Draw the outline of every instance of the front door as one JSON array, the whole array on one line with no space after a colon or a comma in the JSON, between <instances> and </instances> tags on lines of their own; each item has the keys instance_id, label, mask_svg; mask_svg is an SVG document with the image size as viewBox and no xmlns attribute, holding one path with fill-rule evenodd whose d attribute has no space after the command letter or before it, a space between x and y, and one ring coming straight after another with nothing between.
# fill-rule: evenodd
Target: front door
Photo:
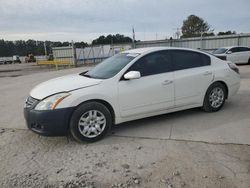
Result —
<instances>
[{"instance_id":1,"label":"front door","mask_svg":"<svg viewBox=\"0 0 250 188\"><path fill-rule=\"evenodd\" d=\"M232 48L228 51L231 51L231 54L227 54L227 60L232 62L235 63L239 63L240 49L239 47L235 47L233 48Z\"/></svg>"},{"instance_id":2,"label":"front door","mask_svg":"<svg viewBox=\"0 0 250 188\"><path fill-rule=\"evenodd\" d=\"M156 111L164 110L170 108L174 106L174 92L173 75L170 57L167 51L159 51L161 52L156 52L146 55L133 64L127 71L139 71L141 74L141 78L137 79L129 80L121 79L118 84L118 88L120 111L122 117L130 116L134 116L142 114L152 113Z\"/></svg>"}]
</instances>

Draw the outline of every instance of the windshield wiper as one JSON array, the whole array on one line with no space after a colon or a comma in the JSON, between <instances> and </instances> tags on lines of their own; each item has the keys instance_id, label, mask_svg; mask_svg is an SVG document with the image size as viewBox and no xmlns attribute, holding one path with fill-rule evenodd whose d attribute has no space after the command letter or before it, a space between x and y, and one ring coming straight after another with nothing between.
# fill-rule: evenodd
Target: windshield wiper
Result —
<instances>
[{"instance_id":1,"label":"windshield wiper","mask_svg":"<svg viewBox=\"0 0 250 188\"><path fill-rule=\"evenodd\" d=\"M105 79L105 78L93 76L86 74L88 72L82 72L84 73L80 73L79 75L90 78L97 79Z\"/></svg>"},{"instance_id":2,"label":"windshield wiper","mask_svg":"<svg viewBox=\"0 0 250 188\"><path fill-rule=\"evenodd\" d=\"M91 78L93 77L87 74L88 71L85 71L81 73L78 75L84 76L90 78Z\"/></svg>"},{"instance_id":3,"label":"windshield wiper","mask_svg":"<svg viewBox=\"0 0 250 188\"><path fill-rule=\"evenodd\" d=\"M85 74L83 74L81 75L89 78L94 78L92 76Z\"/></svg>"}]
</instances>

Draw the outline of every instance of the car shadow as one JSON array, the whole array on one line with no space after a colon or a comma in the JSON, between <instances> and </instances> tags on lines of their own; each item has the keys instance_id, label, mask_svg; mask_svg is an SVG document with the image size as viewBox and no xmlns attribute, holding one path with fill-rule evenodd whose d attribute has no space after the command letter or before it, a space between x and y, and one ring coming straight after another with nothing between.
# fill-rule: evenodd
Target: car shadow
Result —
<instances>
[{"instance_id":1,"label":"car shadow","mask_svg":"<svg viewBox=\"0 0 250 188\"><path fill-rule=\"evenodd\" d=\"M203 134L208 133L208 137L211 130L211 133L219 128L221 130L229 128L234 124L237 125L244 119L249 119L249 115L248 113L250 109L249 103L243 100L239 100L242 98L248 98L250 92L243 92L245 93L240 93L231 99L227 101L221 110L217 112L211 113L205 112L199 108L195 108L161 115L128 122L113 126L111 130L111 135L117 136L128 137L154 138L163 139L168 139L176 133L178 136L183 135L189 135L202 133Z\"/></svg>"},{"instance_id":2,"label":"car shadow","mask_svg":"<svg viewBox=\"0 0 250 188\"><path fill-rule=\"evenodd\" d=\"M132 132L139 129L147 129L149 126L151 129L152 125L154 126L162 126L162 124L163 122L165 127L166 126L171 127L172 123L170 121L174 120L181 117L189 116L194 113L200 114L198 113L203 113L200 108L194 108L192 109L191 109L175 112L159 115L145 118L131 121L123 123L116 125L113 126L111 130L111 134L118 134L128 130L132 131Z\"/></svg>"}]
</instances>

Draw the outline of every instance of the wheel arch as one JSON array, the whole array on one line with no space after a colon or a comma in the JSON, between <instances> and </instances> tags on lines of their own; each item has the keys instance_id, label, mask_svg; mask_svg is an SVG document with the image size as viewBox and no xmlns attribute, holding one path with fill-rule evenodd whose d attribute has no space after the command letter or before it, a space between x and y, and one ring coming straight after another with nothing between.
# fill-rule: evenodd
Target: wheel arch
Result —
<instances>
[{"instance_id":1,"label":"wheel arch","mask_svg":"<svg viewBox=\"0 0 250 188\"><path fill-rule=\"evenodd\" d=\"M77 105L75 108L76 109L81 105L85 104L83 103L93 102L97 102L102 104L106 107L107 107L111 114L112 120L113 125L115 122L115 116L116 118L115 113L113 106L108 102L102 99L89 99L91 100L87 100Z\"/></svg>"},{"instance_id":2,"label":"wheel arch","mask_svg":"<svg viewBox=\"0 0 250 188\"><path fill-rule=\"evenodd\" d=\"M215 81L211 84L210 84L209 88L212 84L217 83L219 83L223 85L225 87L226 91L226 100L228 98L229 90L228 86L227 86L226 82L225 82L221 80L217 80Z\"/></svg>"}]
</instances>

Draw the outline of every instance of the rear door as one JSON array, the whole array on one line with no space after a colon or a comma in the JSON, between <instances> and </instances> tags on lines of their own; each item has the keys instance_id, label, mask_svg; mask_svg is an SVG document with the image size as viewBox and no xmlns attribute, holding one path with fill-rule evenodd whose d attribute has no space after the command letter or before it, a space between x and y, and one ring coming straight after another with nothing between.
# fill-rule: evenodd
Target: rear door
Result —
<instances>
[{"instance_id":1,"label":"rear door","mask_svg":"<svg viewBox=\"0 0 250 188\"><path fill-rule=\"evenodd\" d=\"M213 78L213 71L210 60L210 57L204 54L197 52L185 50L172 50L171 53L174 70L174 74L175 96L175 107L183 106L187 105L200 104L203 100L204 95Z\"/></svg>"}]
</instances>

